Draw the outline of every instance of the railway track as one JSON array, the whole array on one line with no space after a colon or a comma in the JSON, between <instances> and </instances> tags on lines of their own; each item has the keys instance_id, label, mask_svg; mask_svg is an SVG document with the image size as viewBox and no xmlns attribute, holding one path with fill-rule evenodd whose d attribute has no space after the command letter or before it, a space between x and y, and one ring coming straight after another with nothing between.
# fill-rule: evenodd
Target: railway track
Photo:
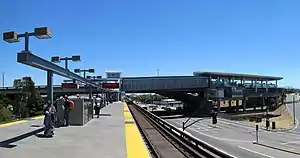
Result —
<instances>
[{"instance_id":1,"label":"railway track","mask_svg":"<svg viewBox=\"0 0 300 158\"><path fill-rule=\"evenodd\" d=\"M232 157L220 152L210 148L209 150L207 146L200 145L201 143L191 139L195 139L191 136L188 136L182 132L166 122L158 117L138 106L132 103L128 103L129 110L130 110L140 131L143 136L148 147L151 155L155 158L219 158L223 157L227 158Z\"/></svg>"}]
</instances>

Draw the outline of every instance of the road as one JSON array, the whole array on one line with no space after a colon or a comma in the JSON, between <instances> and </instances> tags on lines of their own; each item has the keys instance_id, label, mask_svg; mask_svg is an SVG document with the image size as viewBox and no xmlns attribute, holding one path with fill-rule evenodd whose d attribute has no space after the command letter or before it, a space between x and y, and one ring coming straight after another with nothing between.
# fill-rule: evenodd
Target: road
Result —
<instances>
[{"instance_id":1,"label":"road","mask_svg":"<svg viewBox=\"0 0 300 158\"><path fill-rule=\"evenodd\" d=\"M256 139L255 130L254 128L227 120L223 119L218 119L218 122L216 126L212 125L211 118L201 118L201 120L193 125L187 128L186 131L196 137L200 139L237 157L249 158L258 157L270 157L268 158L277 157L282 157L289 158L300 157L300 155L298 155L278 150L253 144ZM279 132L272 132L263 130L259 130L259 142L260 142L284 149L289 150L300 152L300 148L297 143L293 143L300 139L297 139L297 135L293 133ZM182 122L188 119L186 118L175 118L171 119L166 119L166 120L179 128L182 128ZM193 120L197 120L195 117Z\"/></svg>"}]
</instances>

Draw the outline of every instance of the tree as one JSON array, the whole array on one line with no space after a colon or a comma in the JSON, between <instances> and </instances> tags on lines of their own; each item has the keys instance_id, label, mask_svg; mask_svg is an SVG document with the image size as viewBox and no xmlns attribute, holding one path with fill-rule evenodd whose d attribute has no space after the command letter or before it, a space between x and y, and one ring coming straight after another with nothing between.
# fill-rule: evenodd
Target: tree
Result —
<instances>
[{"instance_id":1,"label":"tree","mask_svg":"<svg viewBox=\"0 0 300 158\"><path fill-rule=\"evenodd\" d=\"M44 102L40 94L36 88L35 89L35 84L31 77L23 77L22 79L18 79L14 80L13 86L17 89L19 89L19 93L16 98L16 99L19 104L17 107L16 113L18 115L22 114L22 117L31 116L33 116L41 113L43 109ZM24 104L24 106L21 105Z\"/></svg>"}]
</instances>

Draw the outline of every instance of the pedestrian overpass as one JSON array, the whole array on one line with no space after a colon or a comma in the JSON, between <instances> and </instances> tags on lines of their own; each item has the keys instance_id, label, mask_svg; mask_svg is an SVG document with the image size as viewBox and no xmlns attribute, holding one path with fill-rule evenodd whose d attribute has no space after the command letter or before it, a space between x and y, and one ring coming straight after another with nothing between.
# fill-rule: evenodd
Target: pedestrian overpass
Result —
<instances>
[{"instance_id":1,"label":"pedestrian overpass","mask_svg":"<svg viewBox=\"0 0 300 158\"><path fill-rule=\"evenodd\" d=\"M149 93L163 91L199 91L199 89L205 88L209 87L209 78L207 77L191 76L163 76L161 77L126 77L121 79L121 91L125 91L127 93Z\"/></svg>"}]
</instances>

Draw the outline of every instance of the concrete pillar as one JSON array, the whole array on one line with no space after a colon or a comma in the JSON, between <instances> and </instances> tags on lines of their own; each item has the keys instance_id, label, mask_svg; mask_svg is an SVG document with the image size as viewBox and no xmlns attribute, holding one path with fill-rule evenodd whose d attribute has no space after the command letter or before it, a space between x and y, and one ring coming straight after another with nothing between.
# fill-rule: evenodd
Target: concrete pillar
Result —
<instances>
[{"instance_id":1,"label":"concrete pillar","mask_svg":"<svg viewBox=\"0 0 300 158\"><path fill-rule=\"evenodd\" d=\"M263 110L263 108L265 105L265 99L266 98L262 97L262 101L261 110Z\"/></svg>"},{"instance_id":2,"label":"concrete pillar","mask_svg":"<svg viewBox=\"0 0 300 158\"><path fill-rule=\"evenodd\" d=\"M257 79L255 79L254 88L255 86L255 92L257 92Z\"/></svg>"},{"instance_id":3,"label":"concrete pillar","mask_svg":"<svg viewBox=\"0 0 300 158\"><path fill-rule=\"evenodd\" d=\"M269 89L268 82L269 81L266 81L266 91L267 93Z\"/></svg>"},{"instance_id":4,"label":"concrete pillar","mask_svg":"<svg viewBox=\"0 0 300 158\"><path fill-rule=\"evenodd\" d=\"M243 110L245 113L246 109L246 105L247 101L245 97L243 100Z\"/></svg>"},{"instance_id":5,"label":"concrete pillar","mask_svg":"<svg viewBox=\"0 0 300 158\"><path fill-rule=\"evenodd\" d=\"M235 100L236 104L236 110L238 113L239 109L239 100Z\"/></svg>"},{"instance_id":6,"label":"concrete pillar","mask_svg":"<svg viewBox=\"0 0 300 158\"><path fill-rule=\"evenodd\" d=\"M48 70L47 73L47 101L51 101L49 102L53 103L53 71Z\"/></svg>"},{"instance_id":7,"label":"concrete pillar","mask_svg":"<svg viewBox=\"0 0 300 158\"><path fill-rule=\"evenodd\" d=\"M218 112L220 112L220 102L222 101L218 100L217 103Z\"/></svg>"}]
</instances>

